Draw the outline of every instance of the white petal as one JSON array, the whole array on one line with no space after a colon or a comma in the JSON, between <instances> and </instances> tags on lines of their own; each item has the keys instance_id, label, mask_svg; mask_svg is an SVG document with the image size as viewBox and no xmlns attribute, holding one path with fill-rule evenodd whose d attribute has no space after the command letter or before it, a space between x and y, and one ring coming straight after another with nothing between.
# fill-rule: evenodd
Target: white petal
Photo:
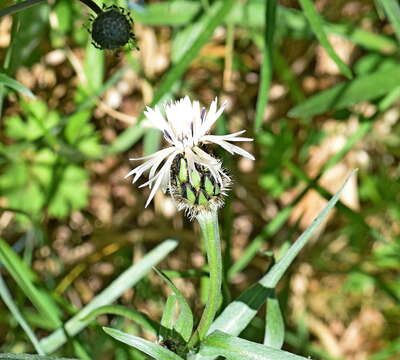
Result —
<instances>
[{"instance_id":1,"label":"white petal","mask_svg":"<svg viewBox=\"0 0 400 360\"><path fill-rule=\"evenodd\" d=\"M160 156L162 154L168 150L171 149L176 149L173 147L169 147L164 149L163 149L156 152L157 153L152 153L152 154L141 157L135 158L130 158L129 160L133 161L140 160L148 159Z\"/></svg>"},{"instance_id":2,"label":"white petal","mask_svg":"<svg viewBox=\"0 0 400 360\"><path fill-rule=\"evenodd\" d=\"M145 205L145 207L147 207L156 194L156 192L160 186L162 181L169 173L171 166L176 154L174 153L169 156L166 162L160 170L158 174L156 175L157 179L153 187Z\"/></svg>"},{"instance_id":3,"label":"white petal","mask_svg":"<svg viewBox=\"0 0 400 360\"><path fill-rule=\"evenodd\" d=\"M215 140L214 142L222 147L230 153L232 154L236 153L244 157L248 158L252 160L255 160L254 156L250 154L250 153L239 147L235 145L229 143L223 140Z\"/></svg>"},{"instance_id":4,"label":"white petal","mask_svg":"<svg viewBox=\"0 0 400 360\"><path fill-rule=\"evenodd\" d=\"M226 135L203 135L205 136L201 137L201 141L207 142L205 141L214 142L223 140L226 141L239 142L250 141L254 141L252 140L254 139L245 137L231 136L234 134L230 134Z\"/></svg>"},{"instance_id":5,"label":"white petal","mask_svg":"<svg viewBox=\"0 0 400 360\"><path fill-rule=\"evenodd\" d=\"M149 178L152 178L155 174L159 166L164 159L176 150L174 147L170 147L169 149L168 147L169 153L168 151L164 157L159 157L157 162L155 163L154 164L151 169L149 174Z\"/></svg>"},{"instance_id":6,"label":"white petal","mask_svg":"<svg viewBox=\"0 0 400 360\"><path fill-rule=\"evenodd\" d=\"M158 106L156 106L154 110L149 107L148 106L144 112L144 113L147 118L152 125L164 133L165 132L166 132L175 140L170 126L162 114Z\"/></svg>"},{"instance_id":7,"label":"white petal","mask_svg":"<svg viewBox=\"0 0 400 360\"><path fill-rule=\"evenodd\" d=\"M221 162L205 152L201 149L198 147L194 147L193 149L197 156L196 155L195 161L209 170L214 178L216 182L218 182L222 187L223 183L222 179L220 175L223 172L221 168Z\"/></svg>"},{"instance_id":8,"label":"white petal","mask_svg":"<svg viewBox=\"0 0 400 360\"><path fill-rule=\"evenodd\" d=\"M219 117L220 117L224 110L226 106L227 102L224 102L217 111L217 98L215 98L211 105L203 124L201 128L200 135L201 136L207 133Z\"/></svg>"},{"instance_id":9,"label":"white petal","mask_svg":"<svg viewBox=\"0 0 400 360\"><path fill-rule=\"evenodd\" d=\"M199 134L201 127L201 114L200 105L199 101L194 101L193 104L193 108L192 112L193 116L192 120L193 124L193 138L194 144L198 144L197 143L199 139Z\"/></svg>"},{"instance_id":10,"label":"white petal","mask_svg":"<svg viewBox=\"0 0 400 360\"><path fill-rule=\"evenodd\" d=\"M133 183L135 183L143 173L147 170L151 168L155 171L158 167L161 162L174 151L177 150L173 147L168 147L170 148L163 149L151 155L150 154L151 159L139 166L130 171L125 177L126 178L130 176L135 174L135 176L132 182ZM157 165L156 167L154 166Z\"/></svg>"}]
</instances>

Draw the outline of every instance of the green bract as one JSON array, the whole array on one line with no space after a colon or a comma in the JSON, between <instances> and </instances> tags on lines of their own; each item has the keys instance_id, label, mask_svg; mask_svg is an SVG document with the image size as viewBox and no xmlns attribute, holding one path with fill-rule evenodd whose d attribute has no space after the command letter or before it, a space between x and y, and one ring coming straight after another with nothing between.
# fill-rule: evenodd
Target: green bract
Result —
<instances>
[{"instance_id":1,"label":"green bract","mask_svg":"<svg viewBox=\"0 0 400 360\"><path fill-rule=\"evenodd\" d=\"M171 176L170 180L171 184L170 191L180 210L186 210L191 219L200 213L218 209L224 204L224 194L221 190L220 186L217 184L209 170L202 166L196 164L196 170L189 173L187 161L182 155L178 155L175 159L171 168ZM228 178L224 178L224 188L229 186Z\"/></svg>"}]
</instances>

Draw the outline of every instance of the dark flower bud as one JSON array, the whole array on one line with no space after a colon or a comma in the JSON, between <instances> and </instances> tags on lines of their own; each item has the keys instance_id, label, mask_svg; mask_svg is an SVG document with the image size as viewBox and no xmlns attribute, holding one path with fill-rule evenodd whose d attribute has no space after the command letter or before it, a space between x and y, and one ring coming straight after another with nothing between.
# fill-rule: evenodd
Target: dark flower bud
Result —
<instances>
[{"instance_id":1,"label":"dark flower bud","mask_svg":"<svg viewBox=\"0 0 400 360\"><path fill-rule=\"evenodd\" d=\"M132 29L133 21L129 13L126 9L114 5L107 7L103 7L102 11L98 13L97 17L92 19L92 27L91 32L93 45L97 48L104 50L104 49L111 50L117 49L126 45L127 44L131 44L137 48L135 36L131 29Z\"/></svg>"}]
</instances>

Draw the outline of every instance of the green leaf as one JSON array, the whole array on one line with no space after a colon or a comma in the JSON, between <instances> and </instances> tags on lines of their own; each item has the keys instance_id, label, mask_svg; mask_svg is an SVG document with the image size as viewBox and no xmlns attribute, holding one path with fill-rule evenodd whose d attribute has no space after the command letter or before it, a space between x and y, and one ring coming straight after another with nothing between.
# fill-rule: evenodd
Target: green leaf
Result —
<instances>
[{"instance_id":1,"label":"green leaf","mask_svg":"<svg viewBox=\"0 0 400 360\"><path fill-rule=\"evenodd\" d=\"M4 85L33 99L35 99L36 98L34 94L28 89L22 85L22 84L3 73L0 73L0 84L4 84Z\"/></svg>"},{"instance_id":2,"label":"green leaf","mask_svg":"<svg viewBox=\"0 0 400 360\"><path fill-rule=\"evenodd\" d=\"M142 11L132 10L134 20L140 23L148 25L164 25L177 26L189 23L200 9L202 4L190 1L179 1L167 2L158 2L150 4Z\"/></svg>"},{"instance_id":3,"label":"green leaf","mask_svg":"<svg viewBox=\"0 0 400 360\"><path fill-rule=\"evenodd\" d=\"M229 335L220 331L215 331L204 339L200 349L200 355L209 356L223 356L229 360L307 360L307 358L292 354L288 352L280 350Z\"/></svg>"},{"instance_id":4,"label":"green leaf","mask_svg":"<svg viewBox=\"0 0 400 360\"><path fill-rule=\"evenodd\" d=\"M21 101L20 103L26 115L24 119L18 116L13 116L5 118L6 132L7 136L17 140L22 139L33 141L45 136L59 123L60 119L58 113L54 111L49 111L46 104L41 101L35 101L31 102Z\"/></svg>"},{"instance_id":5,"label":"green leaf","mask_svg":"<svg viewBox=\"0 0 400 360\"><path fill-rule=\"evenodd\" d=\"M400 80L400 66L397 65L381 70L369 75L361 76L351 81L341 83L331 88L318 93L312 96L300 104L290 110L289 115L295 117L300 117L305 118L324 113L327 111L342 109L362 101L372 100L388 93L399 86Z\"/></svg>"},{"instance_id":6,"label":"green leaf","mask_svg":"<svg viewBox=\"0 0 400 360\"><path fill-rule=\"evenodd\" d=\"M0 360L8 360L6 359L13 360L76 360L78 359L67 358L63 358L47 356L36 355L26 354L22 354L4 353L0 353Z\"/></svg>"},{"instance_id":7,"label":"green leaf","mask_svg":"<svg viewBox=\"0 0 400 360\"><path fill-rule=\"evenodd\" d=\"M336 53L329 41L325 32L324 27L324 23L320 16L316 10L311 0L299 0L302 7L304 11L304 14L309 22L311 27L313 30L319 41L333 61L334 61L340 70L346 77L350 79L353 77L350 69L341 59Z\"/></svg>"},{"instance_id":8,"label":"green leaf","mask_svg":"<svg viewBox=\"0 0 400 360\"><path fill-rule=\"evenodd\" d=\"M106 305L98 308L92 311L81 320L88 321L93 319L98 316L105 314L119 315L129 319L137 323L147 330L155 334L158 332L159 324L149 318L144 314L136 310L127 308L127 307L119 305Z\"/></svg>"},{"instance_id":9,"label":"green leaf","mask_svg":"<svg viewBox=\"0 0 400 360\"><path fill-rule=\"evenodd\" d=\"M181 360L183 359L171 351L165 348L158 344L153 343L147 340L131 335L125 333L115 329L104 327L103 328L104 331L115 339L135 348L141 351L157 360Z\"/></svg>"},{"instance_id":10,"label":"green leaf","mask_svg":"<svg viewBox=\"0 0 400 360\"><path fill-rule=\"evenodd\" d=\"M161 321L161 325L159 331L159 337L161 340L165 340L173 338L174 318L175 311L176 299L177 298L175 294L172 294L168 296L163 312Z\"/></svg>"},{"instance_id":11,"label":"green leaf","mask_svg":"<svg viewBox=\"0 0 400 360\"><path fill-rule=\"evenodd\" d=\"M36 351L41 355L45 355L45 353L41 347L38 340L29 325L25 320L14 301L0 273L0 296L5 304L8 308L14 317L23 329L33 345ZM0 360L2 355L0 353Z\"/></svg>"},{"instance_id":12,"label":"green leaf","mask_svg":"<svg viewBox=\"0 0 400 360\"><path fill-rule=\"evenodd\" d=\"M219 9L221 5L216 2L209 8L207 12L202 15L196 22L189 23L187 27L176 33L172 43L171 58L173 63L177 63L185 54L191 47L196 40L206 28L208 26L209 18L215 15Z\"/></svg>"},{"instance_id":13,"label":"green leaf","mask_svg":"<svg viewBox=\"0 0 400 360\"><path fill-rule=\"evenodd\" d=\"M261 127L264 119L265 109L268 102L269 91L272 79L273 71L273 67L272 60L274 48L274 37L277 8L277 0L267 0L265 7L265 24L264 43L262 47L262 55L263 57L261 69L261 79L258 93L256 111L254 126L255 132L257 133Z\"/></svg>"},{"instance_id":14,"label":"green leaf","mask_svg":"<svg viewBox=\"0 0 400 360\"><path fill-rule=\"evenodd\" d=\"M260 234L255 237L246 248L243 253L240 257L231 267L228 272L228 277L231 277L245 268L251 261L258 252L262 244L269 238L278 232L279 230L287 220L289 217L293 208L292 207L288 207L281 210L263 229Z\"/></svg>"},{"instance_id":15,"label":"green leaf","mask_svg":"<svg viewBox=\"0 0 400 360\"><path fill-rule=\"evenodd\" d=\"M240 295L238 299L229 304L213 323L208 333L218 330L234 335L238 335L250 322L264 302L273 294L273 290L297 255L306 244L319 225L326 217L330 211L336 204L345 186L355 171L353 171L336 194L331 199L322 211L309 227L302 234L293 244L290 248L276 264L254 285Z\"/></svg>"},{"instance_id":16,"label":"green leaf","mask_svg":"<svg viewBox=\"0 0 400 360\"><path fill-rule=\"evenodd\" d=\"M188 341L192 333L193 327L193 315L191 310L185 298L180 291L175 285L168 277L165 273L155 268L154 269L158 274L167 284L173 291L177 298L180 307L180 311L175 325L175 329L182 337L186 341Z\"/></svg>"},{"instance_id":17,"label":"green leaf","mask_svg":"<svg viewBox=\"0 0 400 360\"><path fill-rule=\"evenodd\" d=\"M380 5L382 6L394 29L397 38L400 43L400 6L398 0L377 0Z\"/></svg>"},{"instance_id":18,"label":"green leaf","mask_svg":"<svg viewBox=\"0 0 400 360\"><path fill-rule=\"evenodd\" d=\"M65 323L63 327L58 329L47 337L41 339L40 343L46 352L50 353L56 350L67 341L67 337L73 337L86 327L91 321L83 319L94 310L102 306L110 304L121 296L124 292L132 287L146 275L151 269L154 266L168 255L178 244L176 240L168 239L147 254L141 261L131 266L126 270L88 304L83 308L73 317Z\"/></svg>"},{"instance_id":19,"label":"green leaf","mask_svg":"<svg viewBox=\"0 0 400 360\"><path fill-rule=\"evenodd\" d=\"M32 303L44 317L47 317L52 323L54 327L62 325L59 319L59 313L56 305L52 302L50 297L46 295L35 286L33 282L33 275L31 271L28 267L4 240L0 238L0 261L4 266L26 296L30 299Z\"/></svg>"},{"instance_id":20,"label":"green leaf","mask_svg":"<svg viewBox=\"0 0 400 360\"><path fill-rule=\"evenodd\" d=\"M284 338L285 332L284 323L278 299L276 297L274 293L272 296L267 298L266 321L266 327L264 339L264 345L277 349L281 349L284 342Z\"/></svg>"},{"instance_id":21,"label":"green leaf","mask_svg":"<svg viewBox=\"0 0 400 360\"><path fill-rule=\"evenodd\" d=\"M8 74L12 74L22 65L28 65L34 57L42 56L37 49L45 37L44 34L48 25L49 19L50 7L46 4L41 3L31 8L27 11L23 11L13 16L15 25L13 27L11 44L12 50L9 62Z\"/></svg>"},{"instance_id":22,"label":"green leaf","mask_svg":"<svg viewBox=\"0 0 400 360\"><path fill-rule=\"evenodd\" d=\"M70 164L64 167L60 173L55 175L57 184L51 198L48 209L50 215L60 218L64 218L74 210L78 210L85 207L87 203L89 194L89 175L86 170L78 166Z\"/></svg>"}]
</instances>

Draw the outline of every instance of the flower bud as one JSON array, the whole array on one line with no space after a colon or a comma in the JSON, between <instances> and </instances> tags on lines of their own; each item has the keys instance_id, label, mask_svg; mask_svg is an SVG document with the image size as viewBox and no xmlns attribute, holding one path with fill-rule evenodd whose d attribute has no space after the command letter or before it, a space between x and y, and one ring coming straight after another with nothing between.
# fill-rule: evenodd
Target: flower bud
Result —
<instances>
[{"instance_id":1,"label":"flower bud","mask_svg":"<svg viewBox=\"0 0 400 360\"><path fill-rule=\"evenodd\" d=\"M131 30L133 21L129 13L124 8L113 5L114 6L105 7L93 20L91 33L94 46L100 49L104 49L113 50L124 46L129 43L130 43L136 46L136 40L135 36Z\"/></svg>"},{"instance_id":2,"label":"flower bud","mask_svg":"<svg viewBox=\"0 0 400 360\"><path fill-rule=\"evenodd\" d=\"M188 166L188 162L183 155L179 155L175 158L171 168L170 183L170 192L177 204L178 210L185 210L192 219L200 213L218 209L223 206L224 202L225 190L227 190L230 184L230 178L226 175L221 178L222 187L216 180L209 170L205 167L198 164L193 165L195 168L189 171Z\"/></svg>"}]
</instances>

